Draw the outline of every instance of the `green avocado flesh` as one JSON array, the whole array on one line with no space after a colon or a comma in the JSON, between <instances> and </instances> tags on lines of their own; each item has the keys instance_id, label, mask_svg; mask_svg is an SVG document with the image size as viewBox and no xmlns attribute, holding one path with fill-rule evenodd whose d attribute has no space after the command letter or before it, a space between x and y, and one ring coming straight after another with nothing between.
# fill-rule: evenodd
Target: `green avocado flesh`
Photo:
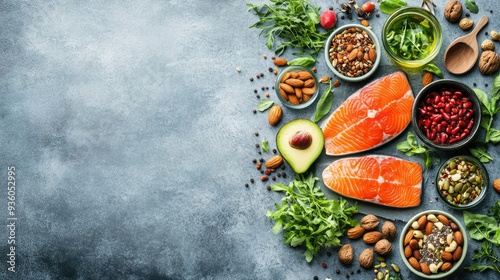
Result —
<instances>
[{"instance_id":1,"label":"green avocado flesh","mask_svg":"<svg viewBox=\"0 0 500 280\"><path fill-rule=\"evenodd\" d=\"M324 138L322 130L317 124L310 120L306 119L295 119L283 125L278 132L276 138L276 144L280 153L296 173L300 174L306 172L309 168L320 155L324 146ZM312 137L312 142L307 148L303 149L296 148L290 145L290 139L299 132L308 132Z\"/></svg>"}]
</instances>

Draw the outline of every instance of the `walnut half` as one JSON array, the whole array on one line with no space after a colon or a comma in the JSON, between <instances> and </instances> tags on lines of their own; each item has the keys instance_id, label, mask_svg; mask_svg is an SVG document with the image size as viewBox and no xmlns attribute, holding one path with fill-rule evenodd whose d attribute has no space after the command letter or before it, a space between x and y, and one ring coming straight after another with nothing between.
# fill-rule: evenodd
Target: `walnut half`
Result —
<instances>
[{"instance_id":1,"label":"walnut half","mask_svg":"<svg viewBox=\"0 0 500 280\"><path fill-rule=\"evenodd\" d=\"M456 22L461 18L462 14L462 5L459 1L455 0L450 0L446 5L444 11L444 17L450 22Z\"/></svg>"},{"instance_id":2,"label":"walnut half","mask_svg":"<svg viewBox=\"0 0 500 280\"><path fill-rule=\"evenodd\" d=\"M500 59L498 55L495 51L487 50L481 54L479 61L479 68L480 72L484 75L488 75L494 73L499 68L500 64Z\"/></svg>"}]
</instances>

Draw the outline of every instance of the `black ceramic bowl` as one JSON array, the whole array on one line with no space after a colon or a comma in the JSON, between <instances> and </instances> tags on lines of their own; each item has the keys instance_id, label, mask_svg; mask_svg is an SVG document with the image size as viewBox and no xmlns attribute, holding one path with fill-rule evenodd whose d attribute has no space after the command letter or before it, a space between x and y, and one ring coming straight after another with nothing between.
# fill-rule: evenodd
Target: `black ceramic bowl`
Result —
<instances>
[{"instance_id":1,"label":"black ceramic bowl","mask_svg":"<svg viewBox=\"0 0 500 280\"><path fill-rule=\"evenodd\" d=\"M442 79L431 83L423 88L417 95L412 110L412 125L415 132L420 139L429 147L444 151L453 151L464 147L471 142L479 130L481 119L481 107L480 102L473 90L465 84L454 80L446 79Z\"/></svg>"}]
</instances>

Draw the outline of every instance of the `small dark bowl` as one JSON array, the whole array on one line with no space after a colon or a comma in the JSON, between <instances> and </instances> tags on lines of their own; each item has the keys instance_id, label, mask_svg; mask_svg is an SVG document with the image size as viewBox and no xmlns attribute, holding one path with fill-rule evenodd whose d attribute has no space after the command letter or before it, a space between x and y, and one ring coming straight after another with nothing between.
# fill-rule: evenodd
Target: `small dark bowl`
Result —
<instances>
[{"instance_id":1,"label":"small dark bowl","mask_svg":"<svg viewBox=\"0 0 500 280\"><path fill-rule=\"evenodd\" d=\"M439 195L444 203L451 208L461 210L472 208L480 204L485 197L489 184L489 177L485 166L477 159L471 156L459 155L460 156L455 156L445 161L440 167L437 172L435 181L436 183L436 188ZM482 183L475 185L470 184L469 182L465 182L458 191L454 189L453 192L455 195L460 194L462 198L467 188L471 187L470 189L472 192L476 186L480 189L480 193L472 200L468 199L466 204L456 203L459 200L454 201L458 196L450 197L451 201L449 201L446 195L445 196L442 190L451 191L451 182L447 188L442 187L445 185L441 182L441 178L448 178L449 182L453 181L452 175L450 175L448 170L442 171L448 166L451 161L464 161L475 166L478 171L477 176L481 177ZM455 182L461 182L464 180L460 179ZM459 170L460 169L456 168L458 174Z\"/></svg>"},{"instance_id":2,"label":"small dark bowl","mask_svg":"<svg viewBox=\"0 0 500 280\"><path fill-rule=\"evenodd\" d=\"M412 110L412 127L419 138L428 146L435 149L445 151L452 151L457 150L466 146L471 142L478 132L481 121L481 107L480 102L474 91L468 86L460 82L449 79L442 79L431 83L426 86L417 94ZM465 116L450 112L445 112L446 108L434 108L432 114L441 115L438 122L429 118L430 123L434 123L436 130L435 134L442 135L442 133L449 135L441 139L449 139L452 143L444 142L436 142L427 136L432 137L432 130L428 133L422 128L420 124L424 126L423 121L420 120L421 116L420 108L422 102L425 103L426 97L435 92L441 93L443 89L452 90L456 92L457 90L462 92L463 98L467 98L471 106L467 108L460 107L455 110L467 110L472 109L472 113L474 120L472 127L467 126L458 128L460 120L464 121ZM440 103L441 106L447 106L454 107L453 103L450 99ZM447 125L442 125L438 128L436 123L442 123L447 121ZM466 133L462 138L455 135ZM448 125L451 131L445 132ZM458 129L458 132L451 133L454 129ZM439 132L440 127L445 127ZM450 120L449 116L453 116ZM432 106L434 103L428 105ZM447 116L446 118L442 116Z\"/></svg>"}]
</instances>

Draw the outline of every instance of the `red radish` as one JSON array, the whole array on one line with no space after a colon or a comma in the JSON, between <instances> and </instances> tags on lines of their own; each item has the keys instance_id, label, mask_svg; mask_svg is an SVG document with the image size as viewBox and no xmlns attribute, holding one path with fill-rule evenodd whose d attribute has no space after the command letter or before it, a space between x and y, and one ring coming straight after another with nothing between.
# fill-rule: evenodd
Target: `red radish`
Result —
<instances>
[{"instance_id":1,"label":"red radish","mask_svg":"<svg viewBox=\"0 0 500 280\"><path fill-rule=\"evenodd\" d=\"M320 25L326 29L330 29L334 27L337 21L337 18L335 12L331 10L327 10L323 12L320 17Z\"/></svg>"},{"instance_id":2,"label":"red radish","mask_svg":"<svg viewBox=\"0 0 500 280\"><path fill-rule=\"evenodd\" d=\"M373 12L375 8L375 4L371 2L367 2L363 4L361 8L365 13L369 13Z\"/></svg>"}]
</instances>

